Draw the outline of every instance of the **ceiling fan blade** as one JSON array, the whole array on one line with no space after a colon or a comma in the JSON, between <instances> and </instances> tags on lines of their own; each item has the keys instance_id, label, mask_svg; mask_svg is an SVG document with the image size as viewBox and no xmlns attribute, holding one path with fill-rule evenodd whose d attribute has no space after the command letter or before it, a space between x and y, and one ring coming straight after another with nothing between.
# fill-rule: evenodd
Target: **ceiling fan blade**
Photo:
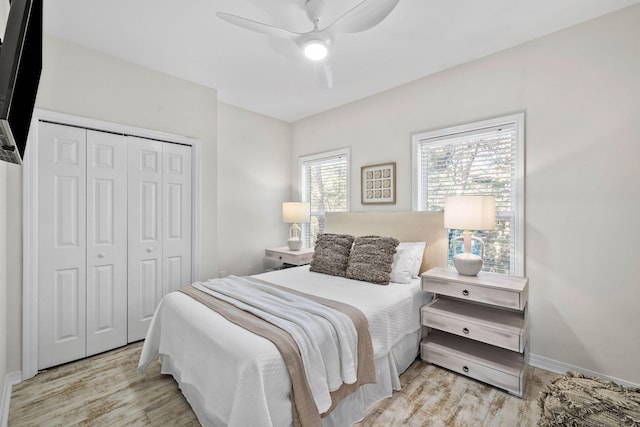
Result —
<instances>
[{"instance_id":1,"label":"ceiling fan blade","mask_svg":"<svg viewBox=\"0 0 640 427\"><path fill-rule=\"evenodd\" d=\"M375 26L387 17L399 2L401 0L365 0L360 3L348 11L325 29L333 33L354 33L367 30Z\"/></svg>"},{"instance_id":2,"label":"ceiling fan blade","mask_svg":"<svg viewBox=\"0 0 640 427\"><path fill-rule=\"evenodd\" d=\"M216 14L218 18L240 27L271 36L292 40L296 37L300 36L300 33L293 32L277 27L255 21L224 12L217 12Z\"/></svg>"},{"instance_id":3,"label":"ceiling fan blade","mask_svg":"<svg viewBox=\"0 0 640 427\"><path fill-rule=\"evenodd\" d=\"M325 89L331 89L333 84L332 72L330 66L326 63L322 61L314 63L314 74L317 84L321 87Z\"/></svg>"}]
</instances>

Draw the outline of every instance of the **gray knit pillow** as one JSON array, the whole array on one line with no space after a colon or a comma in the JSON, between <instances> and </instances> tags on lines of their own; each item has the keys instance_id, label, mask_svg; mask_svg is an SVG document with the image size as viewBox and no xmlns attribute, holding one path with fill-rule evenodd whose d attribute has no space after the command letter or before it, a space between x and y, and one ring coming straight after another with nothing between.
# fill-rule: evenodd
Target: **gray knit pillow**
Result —
<instances>
[{"instance_id":1,"label":"gray knit pillow","mask_svg":"<svg viewBox=\"0 0 640 427\"><path fill-rule=\"evenodd\" d=\"M310 271L322 273L336 276L345 277L351 248L354 240L354 236L338 234L322 234L316 239L312 261L310 265Z\"/></svg>"},{"instance_id":2,"label":"gray knit pillow","mask_svg":"<svg viewBox=\"0 0 640 427\"><path fill-rule=\"evenodd\" d=\"M347 277L351 279L365 281L377 284L388 285L390 278L390 274L392 270L393 256L399 243L397 239L389 237L371 236L363 236L355 239L353 247L351 251L347 268Z\"/></svg>"}]
</instances>

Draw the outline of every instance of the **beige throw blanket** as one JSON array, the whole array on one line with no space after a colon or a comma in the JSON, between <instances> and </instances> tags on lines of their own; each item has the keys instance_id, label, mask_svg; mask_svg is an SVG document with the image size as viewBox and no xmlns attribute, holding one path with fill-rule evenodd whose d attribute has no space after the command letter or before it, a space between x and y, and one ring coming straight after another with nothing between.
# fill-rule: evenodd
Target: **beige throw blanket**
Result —
<instances>
[{"instance_id":1,"label":"beige throw blanket","mask_svg":"<svg viewBox=\"0 0 640 427\"><path fill-rule=\"evenodd\" d=\"M282 356L290 375L292 387L291 395L292 405L292 415L295 426L321 426L321 417L331 412L343 398L356 390L362 385L376 382L372 343L367 320L363 313L355 307L335 301L303 293L254 279L256 281L309 299L315 302L337 310L345 314L352 320L358 335L358 352L357 381L352 384L344 384L335 391L331 392L331 406L324 414L319 414L312 397L310 388L306 378L303 363L297 346L291 335L278 327L252 314L239 309L231 304L216 298L190 285L179 290L223 316L229 321L273 342Z\"/></svg>"}]
</instances>

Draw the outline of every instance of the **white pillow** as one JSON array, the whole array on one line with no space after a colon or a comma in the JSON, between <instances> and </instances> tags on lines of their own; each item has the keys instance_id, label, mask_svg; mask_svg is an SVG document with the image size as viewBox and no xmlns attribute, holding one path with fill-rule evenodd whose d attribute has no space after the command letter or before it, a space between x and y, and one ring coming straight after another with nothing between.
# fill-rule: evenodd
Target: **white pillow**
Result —
<instances>
[{"instance_id":1,"label":"white pillow","mask_svg":"<svg viewBox=\"0 0 640 427\"><path fill-rule=\"evenodd\" d=\"M418 278L418 276L426 244L426 242L401 242L396 249L393 259L392 270L390 277L391 282L406 284L410 283L412 278Z\"/></svg>"}]
</instances>

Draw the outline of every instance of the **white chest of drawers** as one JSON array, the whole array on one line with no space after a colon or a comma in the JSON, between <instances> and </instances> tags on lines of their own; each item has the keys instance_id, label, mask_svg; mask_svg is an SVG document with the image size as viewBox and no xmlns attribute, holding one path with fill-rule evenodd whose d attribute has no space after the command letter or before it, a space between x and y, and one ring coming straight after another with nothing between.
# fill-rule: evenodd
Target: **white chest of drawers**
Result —
<instances>
[{"instance_id":1,"label":"white chest of drawers","mask_svg":"<svg viewBox=\"0 0 640 427\"><path fill-rule=\"evenodd\" d=\"M528 278L509 276L481 272L476 276L464 276L451 269L437 267L422 274L422 287L424 291L435 293L435 299L423 307L421 313L422 324L431 329L421 345L421 359L504 389L520 398L523 394L527 359L528 327L527 305L528 297Z\"/></svg>"}]
</instances>

